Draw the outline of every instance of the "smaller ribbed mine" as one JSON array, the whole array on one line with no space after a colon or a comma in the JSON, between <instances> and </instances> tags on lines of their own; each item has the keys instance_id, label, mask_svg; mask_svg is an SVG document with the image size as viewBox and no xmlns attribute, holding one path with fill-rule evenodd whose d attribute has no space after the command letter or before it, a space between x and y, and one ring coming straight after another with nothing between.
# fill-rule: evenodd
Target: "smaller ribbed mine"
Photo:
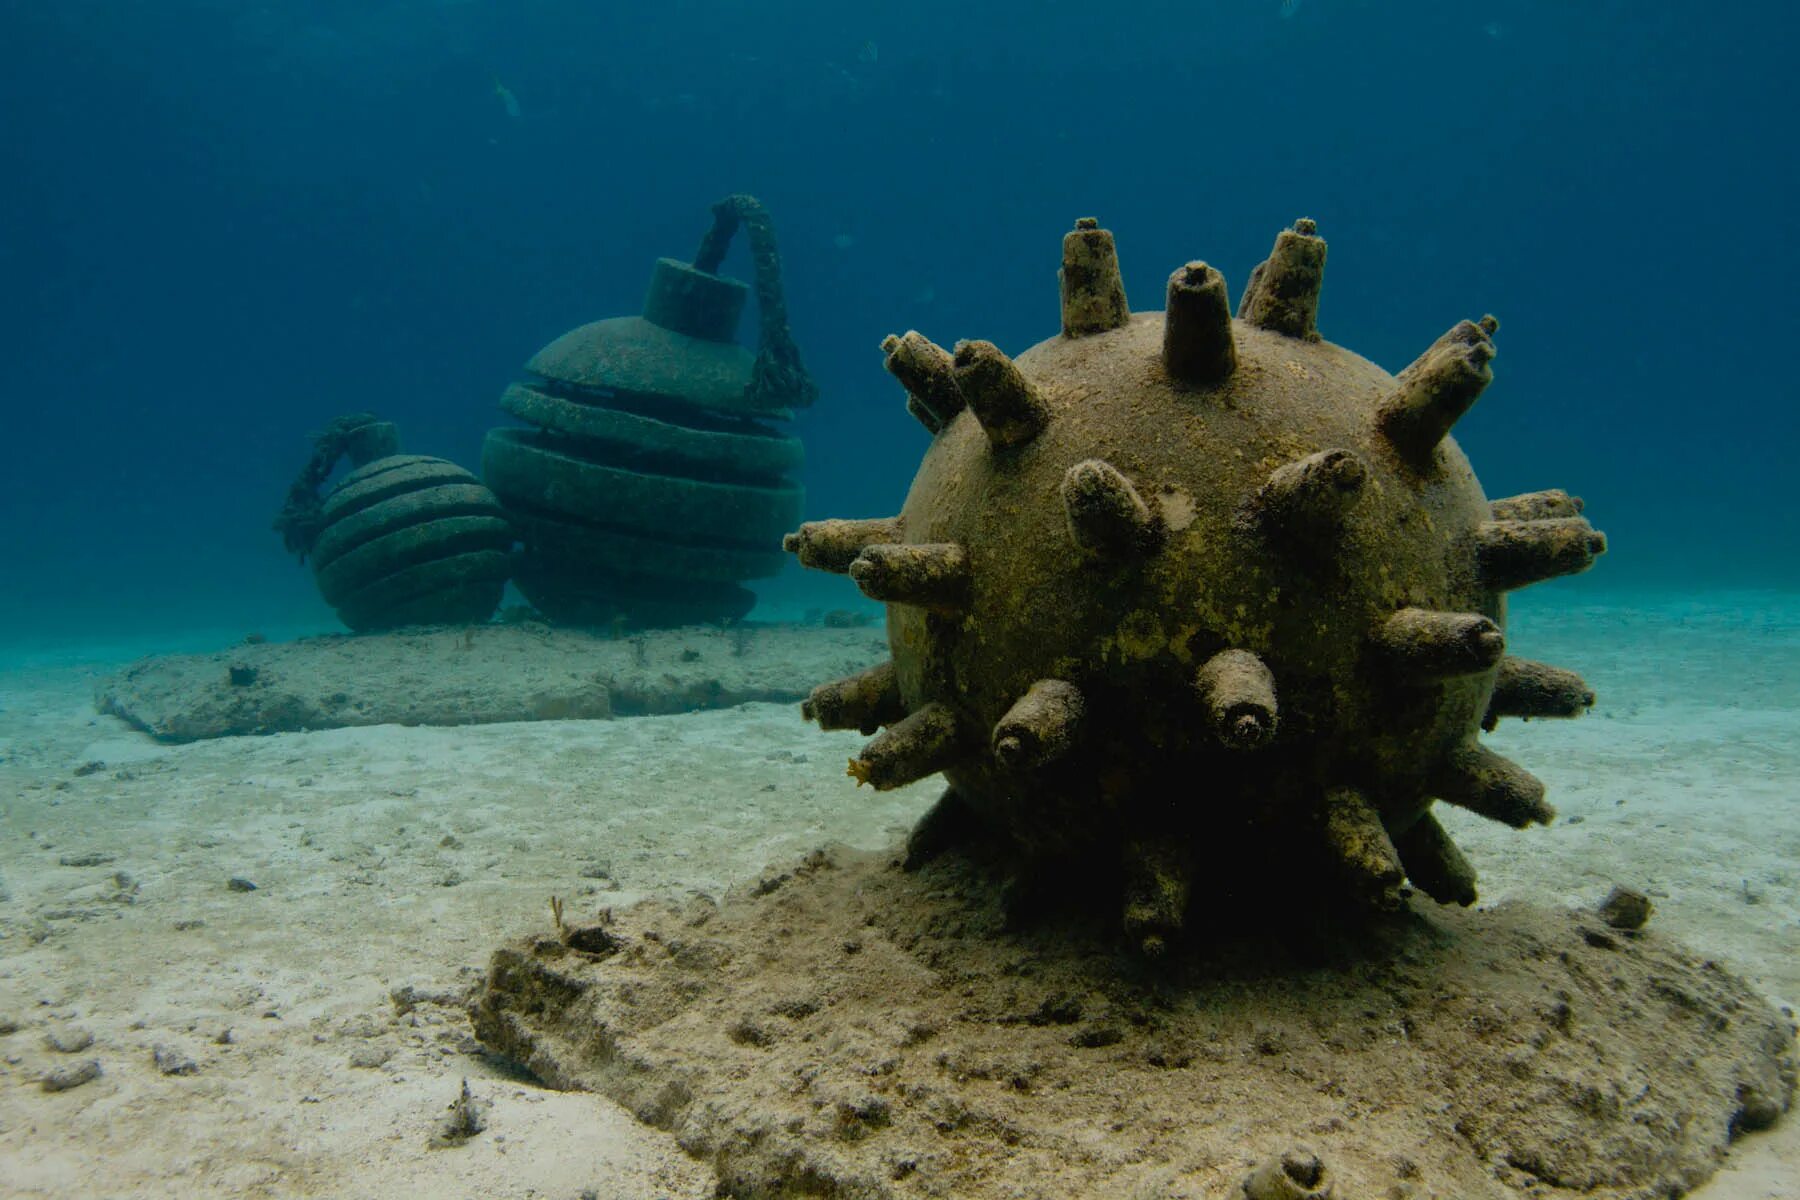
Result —
<instances>
[{"instance_id":1,"label":"smaller ribbed mine","mask_svg":"<svg viewBox=\"0 0 1800 1200\"><path fill-rule=\"evenodd\" d=\"M415 624L484 622L497 610L509 571L513 530L493 493L468 471L440 458L393 454L368 463L347 474L324 499L320 514L323 523L309 555L321 593L347 626L359 632Z\"/></svg>"}]
</instances>

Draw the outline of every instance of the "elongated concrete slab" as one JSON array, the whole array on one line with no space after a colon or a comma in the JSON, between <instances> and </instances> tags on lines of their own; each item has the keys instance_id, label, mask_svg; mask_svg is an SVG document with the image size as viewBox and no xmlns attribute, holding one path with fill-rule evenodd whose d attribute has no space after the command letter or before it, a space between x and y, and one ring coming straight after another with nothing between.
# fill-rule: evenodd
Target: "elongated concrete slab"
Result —
<instances>
[{"instance_id":1,"label":"elongated concrete slab","mask_svg":"<svg viewBox=\"0 0 1800 1200\"><path fill-rule=\"evenodd\" d=\"M326 636L285 643L247 643L217 653L157 656L140 661L104 681L96 693L96 706L165 742L187 742L218 737L383 724L456 725L673 713L760 701L800 701L820 679L855 672L885 657L887 648L880 628L750 624L644 632L615 639L601 634L533 625L430 628L361 636Z\"/></svg>"}]
</instances>

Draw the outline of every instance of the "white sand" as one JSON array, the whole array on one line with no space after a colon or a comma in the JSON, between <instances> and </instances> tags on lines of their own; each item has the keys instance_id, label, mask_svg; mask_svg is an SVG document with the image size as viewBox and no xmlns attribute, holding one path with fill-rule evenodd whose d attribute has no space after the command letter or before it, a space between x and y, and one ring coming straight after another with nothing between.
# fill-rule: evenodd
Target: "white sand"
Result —
<instances>
[{"instance_id":1,"label":"white sand","mask_svg":"<svg viewBox=\"0 0 1800 1200\"><path fill-rule=\"evenodd\" d=\"M24 1197L290 1196L707 1197L713 1180L658 1135L594 1096L553 1094L506 1075L478 1056L458 1010L429 1000L402 1015L388 997L398 987L448 994L469 981L502 939L547 924L552 893L581 911L654 893L721 889L827 839L874 847L890 839L936 795L931 783L883 796L852 788L841 765L862 739L817 731L788 706L758 705L692 716L443 729L380 727L162 747L91 710L92 684L124 658L82 664L16 653L0 678L0 1012L20 1028L0 1038L0 1195ZM1569 594L1544 589L1514 610L1513 650L1584 671L1602 700L1582 721L1507 723L1493 741L1546 780L1565 820L1523 835L1450 814L1447 821L1484 876L1484 897L1590 904L1616 880L1651 890L1660 927L1740 969L1777 1000L1800 998L1800 597L1739 596L1570 608ZM1800 1116L1745 1142L1700 1200L1800 1198ZM488 1106L486 1131L459 1147L427 1148L463 1078ZM43 1091L45 1073L92 1058L104 1074L67 1092ZM194 1060L195 1074L164 1075L152 1059L154 1046ZM60 1054L46 1038L91 1032L91 1048ZM228 891L232 875L255 881L255 892ZM93 866L60 865L80 855L111 856Z\"/></svg>"}]
</instances>

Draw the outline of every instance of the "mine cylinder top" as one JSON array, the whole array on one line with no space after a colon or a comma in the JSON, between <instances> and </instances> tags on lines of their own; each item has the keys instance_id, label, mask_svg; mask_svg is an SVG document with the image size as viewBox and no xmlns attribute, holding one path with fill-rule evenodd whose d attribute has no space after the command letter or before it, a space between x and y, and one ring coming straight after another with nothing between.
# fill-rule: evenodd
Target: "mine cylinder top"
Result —
<instances>
[{"instance_id":1,"label":"mine cylinder top","mask_svg":"<svg viewBox=\"0 0 1800 1200\"><path fill-rule=\"evenodd\" d=\"M704 271L686 263L664 257L656 260L643 308L643 318L670 331L713 342L732 342L736 336L739 322L748 294L748 287L739 281Z\"/></svg>"},{"instance_id":2,"label":"mine cylinder top","mask_svg":"<svg viewBox=\"0 0 1800 1200\"><path fill-rule=\"evenodd\" d=\"M388 421L372 421L358 427L345 436L344 453L353 468L363 466L369 463L398 453L399 439L396 424Z\"/></svg>"}]
</instances>

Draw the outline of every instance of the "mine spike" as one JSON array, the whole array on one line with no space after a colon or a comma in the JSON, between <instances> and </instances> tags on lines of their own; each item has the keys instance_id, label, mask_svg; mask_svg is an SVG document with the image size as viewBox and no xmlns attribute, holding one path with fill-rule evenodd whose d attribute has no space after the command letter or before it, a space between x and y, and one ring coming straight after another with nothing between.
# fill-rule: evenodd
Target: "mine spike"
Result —
<instances>
[{"instance_id":1,"label":"mine spike","mask_svg":"<svg viewBox=\"0 0 1800 1200\"><path fill-rule=\"evenodd\" d=\"M1263 660L1253 653L1239 649L1228 649L1212 656L1196 671L1195 684L1211 729L1223 745L1234 750L1255 749L1267 743L1275 734L1278 712L1273 674Z\"/></svg>"},{"instance_id":2,"label":"mine spike","mask_svg":"<svg viewBox=\"0 0 1800 1200\"><path fill-rule=\"evenodd\" d=\"M1544 785L1534 776L1507 758L1475 742L1471 742L1454 751L1444 769L1438 772L1431 781L1440 798L1489 819L1517 828L1524 828L1532 823L1547 824L1555 818L1555 811L1544 799Z\"/></svg>"},{"instance_id":3,"label":"mine spike","mask_svg":"<svg viewBox=\"0 0 1800 1200\"><path fill-rule=\"evenodd\" d=\"M1013 362L990 341L971 340L958 342L954 357L955 383L994 448L1005 448L1017 446L1035 439L1048 423L1051 415L1042 398Z\"/></svg>"},{"instance_id":4,"label":"mine spike","mask_svg":"<svg viewBox=\"0 0 1800 1200\"><path fill-rule=\"evenodd\" d=\"M798 530L784 535L782 545L784 550L795 555L802 566L842 574L847 573L852 562L870 545L900 542L903 535L903 520L896 516L887 518L859 519L833 519L804 523Z\"/></svg>"},{"instance_id":5,"label":"mine spike","mask_svg":"<svg viewBox=\"0 0 1800 1200\"><path fill-rule=\"evenodd\" d=\"M991 740L992 750L1002 767L1012 770L1027 770L1041 767L1065 755L1072 747L1079 733L1085 711L1085 703L1081 692L1074 684L1058 679L1040 679L1034 683L1019 700L1013 703L994 728Z\"/></svg>"},{"instance_id":6,"label":"mine spike","mask_svg":"<svg viewBox=\"0 0 1800 1200\"><path fill-rule=\"evenodd\" d=\"M1595 704L1595 694L1576 672L1531 660L1508 656L1502 659L1482 725L1483 729L1492 731L1501 717L1536 718L1571 718L1579 715Z\"/></svg>"},{"instance_id":7,"label":"mine spike","mask_svg":"<svg viewBox=\"0 0 1800 1200\"><path fill-rule=\"evenodd\" d=\"M1584 501L1561 489L1548 489L1494 500L1490 505L1491 516L1497 520L1539 520L1580 516L1584 508Z\"/></svg>"},{"instance_id":8,"label":"mine spike","mask_svg":"<svg viewBox=\"0 0 1800 1200\"><path fill-rule=\"evenodd\" d=\"M1582 517L1562 517L1533 520L1495 520L1482 523L1477 532L1476 548L1479 577L1484 585L1497 590L1511 590L1556 577L1584 572L1607 547L1606 537Z\"/></svg>"},{"instance_id":9,"label":"mine spike","mask_svg":"<svg viewBox=\"0 0 1800 1200\"><path fill-rule=\"evenodd\" d=\"M1396 672L1424 681L1481 673L1494 666L1504 654L1505 638L1496 623L1482 614L1432 611L1420 608L1404 608L1392 615L1376 632L1373 643Z\"/></svg>"},{"instance_id":10,"label":"mine spike","mask_svg":"<svg viewBox=\"0 0 1800 1200\"><path fill-rule=\"evenodd\" d=\"M1336 448L1319 452L1276 469L1249 501L1250 512L1263 528L1275 534L1314 538L1339 532L1346 513L1362 495L1369 476L1369 468L1361 458L1348 449Z\"/></svg>"},{"instance_id":11,"label":"mine spike","mask_svg":"<svg viewBox=\"0 0 1800 1200\"><path fill-rule=\"evenodd\" d=\"M1432 814L1426 810L1412 826L1392 839L1409 881L1433 900L1443 904L1454 903L1466 908L1477 900L1477 876L1474 869Z\"/></svg>"},{"instance_id":12,"label":"mine spike","mask_svg":"<svg viewBox=\"0 0 1800 1200\"><path fill-rule=\"evenodd\" d=\"M1326 257L1326 242L1316 234L1316 222L1304 217L1278 235L1270 256L1254 269L1240 304L1238 315L1252 325L1278 333L1314 341L1319 340L1316 319Z\"/></svg>"},{"instance_id":13,"label":"mine spike","mask_svg":"<svg viewBox=\"0 0 1800 1200\"><path fill-rule=\"evenodd\" d=\"M902 335L890 335L882 342L885 369L902 383L908 394L908 410L934 435L964 407L964 401L957 387L951 354L916 331L909 331Z\"/></svg>"},{"instance_id":14,"label":"mine spike","mask_svg":"<svg viewBox=\"0 0 1800 1200\"><path fill-rule=\"evenodd\" d=\"M882 726L896 723L907 714L899 691L895 665L890 658L860 673L816 686L802 705L803 718L817 722L821 729L830 730L855 728L867 737Z\"/></svg>"},{"instance_id":15,"label":"mine spike","mask_svg":"<svg viewBox=\"0 0 1800 1200\"><path fill-rule=\"evenodd\" d=\"M1462 321L1439 338L1427 351L1397 375L1395 391L1378 408L1377 423L1383 435L1403 458L1420 470L1430 464L1434 452L1456 422L1475 402L1492 378L1491 361L1495 354L1490 335L1499 327L1491 316L1478 322Z\"/></svg>"},{"instance_id":16,"label":"mine spike","mask_svg":"<svg viewBox=\"0 0 1800 1200\"><path fill-rule=\"evenodd\" d=\"M1121 558L1148 555L1158 549L1167 531L1162 520L1125 476L1104 460L1090 459L1075 464L1064 473L1060 491L1072 539L1085 550L1103 558Z\"/></svg>"},{"instance_id":17,"label":"mine spike","mask_svg":"<svg viewBox=\"0 0 1800 1200\"><path fill-rule=\"evenodd\" d=\"M1324 800L1323 813L1327 845L1353 889L1371 903L1380 908L1396 908L1401 900L1399 888L1406 876L1398 852L1383 825L1379 813L1361 792L1353 788L1341 787L1328 791Z\"/></svg>"},{"instance_id":18,"label":"mine spike","mask_svg":"<svg viewBox=\"0 0 1800 1200\"><path fill-rule=\"evenodd\" d=\"M1167 374L1183 383L1196 386L1215 384L1236 371L1237 359L1227 287L1222 275L1206 263L1195 260L1174 271L1168 282L1162 356Z\"/></svg>"},{"instance_id":19,"label":"mine spike","mask_svg":"<svg viewBox=\"0 0 1800 1200\"><path fill-rule=\"evenodd\" d=\"M867 597L880 601L911 605L945 613L960 612L967 606L971 576L967 552L956 543L880 543L867 546L848 568L848 574Z\"/></svg>"},{"instance_id":20,"label":"mine spike","mask_svg":"<svg viewBox=\"0 0 1800 1200\"><path fill-rule=\"evenodd\" d=\"M947 705L932 701L890 726L867 743L856 758L851 759L846 773L860 784L868 783L878 790L888 790L925 778L962 758L968 749L961 738L954 715Z\"/></svg>"},{"instance_id":21,"label":"mine spike","mask_svg":"<svg viewBox=\"0 0 1800 1200\"><path fill-rule=\"evenodd\" d=\"M1112 233L1099 227L1097 218L1078 218L1075 229L1064 235L1060 276L1062 332L1065 337L1076 337L1103 332L1124 326L1130 318Z\"/></svg>"},{"instance_id":22,"label":"mine spike","mask_svg":"<svg viewBox=\"0 0 1800 1200\"><path fill-rule=\"evenodd\" d=\"M1137 841L1125 846L1125 893L1123 909L1123 923L1126 934L1147 957L1155 957L1164 952L1170 939L1183 929L1191 890L1192 867L1169 840Z\"/></svg>"}]
</instances>

